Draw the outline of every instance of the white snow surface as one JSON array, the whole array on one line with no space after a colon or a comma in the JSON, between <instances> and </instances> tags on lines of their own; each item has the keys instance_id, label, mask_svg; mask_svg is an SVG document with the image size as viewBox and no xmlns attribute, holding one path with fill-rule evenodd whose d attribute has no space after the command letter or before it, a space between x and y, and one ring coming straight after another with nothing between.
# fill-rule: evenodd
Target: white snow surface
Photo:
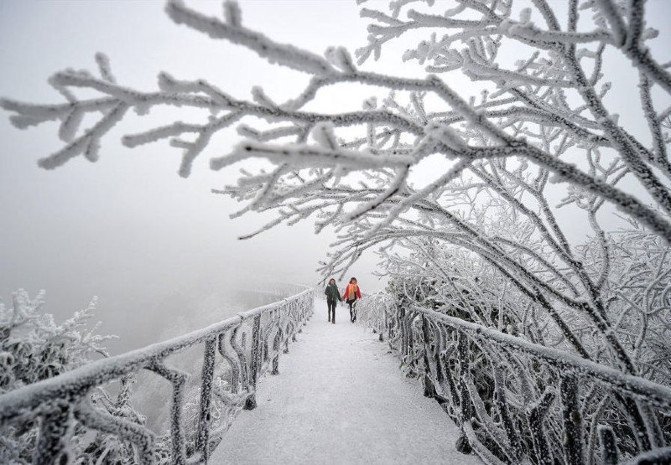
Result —
<instances>
[{"instance_id":1,"label":"white snow surface","mask_svg":"<svg viewBox=\"0 0 671 465\"><path fill-rule=\"evenodd\" d=\"M326 301L317 300L315 314L290 348L290 353L280 359L280 375L261 378L257 392L258 407L252 411L243 411L235 421L212 456L211 463L260 464L451 464L482 464L476 456L460 454L454 446L460 431L436 402L423 396L419 380L405 378L399 367L399 361L389 351L387 343L378 342L377 336L350 322L347 307L338 305L335 325L327 322Z\"/></svg>"}]
</instances>

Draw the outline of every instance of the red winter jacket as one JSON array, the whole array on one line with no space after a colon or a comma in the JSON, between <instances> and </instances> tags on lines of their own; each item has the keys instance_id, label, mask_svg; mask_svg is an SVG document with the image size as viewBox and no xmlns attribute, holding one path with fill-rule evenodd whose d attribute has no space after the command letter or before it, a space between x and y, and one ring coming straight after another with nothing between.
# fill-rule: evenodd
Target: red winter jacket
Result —
<instances>
[{"instance_id":1,"label":"red winter jacket","mask_svg":"<svg viewBox=\"0 0 671 465\"><path fill-rule=\"evenodd\" d=\"M361 299L361 292L359 286L356 284L348 284L345 291L343 295L343 299L345 300L349 300L349 296L353 293L356 297L357 299Z\"/></svg>"}]
</instances>

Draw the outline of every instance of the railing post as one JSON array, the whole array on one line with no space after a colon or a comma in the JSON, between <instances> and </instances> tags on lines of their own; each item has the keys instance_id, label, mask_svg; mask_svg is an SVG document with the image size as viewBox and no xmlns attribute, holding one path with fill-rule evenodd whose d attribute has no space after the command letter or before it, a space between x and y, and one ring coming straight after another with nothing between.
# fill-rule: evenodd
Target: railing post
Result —
<instances>
[{"instance_id":1,"label":"railing post","mask_svg":"<svg viewBox=\"0 0 671 465\"><path fill-rule=\"evenodd\" d=\"M240 389L241 381L241 370L239 364L239 360L232 357L227 353L225 346L226 341L227 333L221 333L218 337L218 350L220 354L228 363L230 367L231 389L233 393L238 393Z\"/></svg>"},{"instance_id":2,"label":"railing post","mask_svg":"<svg viewBox=\"0 0 671 465\"><path fill-rule=\"evenodd\" d=\"M269 359L269 353L268 334L266 334L266 331L261 330L261 338L262 342L261 347L261 353L260 357L261 361L261 366L266 363Z\"/></svg>"},{"instance_id":3,"label":"railing post","mask_svg":"<svg viewBox=\"0 0 671 465\"><path fill-rule=\"evenodd\" d=\"M211 397L215 358L216 342L216 336L206 340L205 347L202 374L200 405L200 414L196 444L196 450L201 453L202 463L207 463L209 456L209 428L211 420Z\"/></svg>"},{"instance_id":4,"label":"railing post","mask_svg":"<svg viewBox=\"0 0 671 465\"><path fill-rule=\"evenodd\" d=\"M615 434L610 426L604 425L599 425L597 429L600 441L601 457L604 465L617 465L619 460Z\"/></svg>"},{"instance_id":5,"label":"railing post","mask_svg":"<svg viewBox=\"0 0 671 465\"><path fill-rule=\"evenodd\" d=\"M233 349L236 354L239 363L240 373L240 379L241 387L247 389L249 382L249 372L248 368L247 359L245 352L238 342L238 334L241 327L239 325L231 331L231 335L229 341L230 345Z\"/></svg>"},{"instance_id":6,"label":"railing post","mask_svg":"<svg viewBox=\"0 0 671 465\"><path fill-rule=\"evenodd\" d=\"M182 408L184 393L184 389L188 375L180 371L168 368L162 361L156 360L149 368L170 382L173 388L173 397L171 409L171 417L170 424L172 448L172 465L186 465L186 453L183 427Z\"/></svg>"},{"instance_id":7,"label":"railing post","mask_svg":"<svg viewBox=\"0 0 671 465\"><path fill-rule=\"evenodd\" d=\"M261 314L254 317L252 333L251 360L250 379L250 383L252 390L245 403L244 410L252 410L257 407L256 396L256 388L258 376L261 366L260 353L261 349L260 346L261 341L260 334Z\"/></svg>"},{"instance_id":8,"label":"railing post","mask_svg":"<svg viewBox=\"0 0 671 465\"><path fill-rule=\"evenodd\" d=\"M523 454L523 449L520 443L517 431L508 407L508 402L504 386L505 382L502 373L502 368L497 366L497 362L492 360L492 374L494 379L495 401L501 420L512 450L512 454L516 460L520 460Z\"/></svg>"},{"instance_id":9,"label":"railing post","mask_svg":"<svg viewBox=\"0 0 671 465\"><path fill-rule=\"evenodd\" d=\"M386 310L387 309L383 310L383 318L378 317L377 322L376 322L378 330L379 336L379 342L384 342L384 336L383 334L387 325L386 324Z\"/></svg>"},{"instance_id":10,"label":"railing post","mask_svg":"<svg viewBox=\"0 0 671 465\"><path fill-rule=\"evenodd\" d=\"M578 386L576 374L573 372L563 375L560 384L560 390L565 437L564 441L566 458L568 463L583 463L583 449L582 444L583 440L582 427L582 419L578 399Z\"/></svg>"},{"instance_id":11,"label":"railing post","mask_svg":"<svg viewBox=\"0 0 671 465\"><path fill-rule=\"evenodd\" d=\"M551 465L554 463L553 458L550 452L543 424L543 420L551 405L555 398L555 393L551 388L547 388L535 404L530 407L527 413L528 429L531 435L535 455L539 464L544 465Z\"/></svg>"},{"instance_id":12,"label":"railing post","mask_svg":"<svg viewBox=\"0 0 671 465\"><path fill-rule=\"evenodd\" d=\"M279 353L281 345L282 335L282 330L279 326L275 335L273 344L273 348L274 356L272 362L272 368L271 375L275 375L279 374Z\"/></svg>"},{"instance_id":13,"label":"railing post","mask_svg":"<svg viewBox=\"0 0 671 465\"><path fill-rule=\"evenodd\" d=\"M398 322L400 334L401 344L400 351L403 362L408 354L408 346L407 341L408 339L405 322L405 310L401 304L398 308Z\"/></svg>"},{"instance_id":14,"label":"railing post","mask_svg":"<svg viewBox=\"0 0 671 465\"><path fill-rule=\"evenodd\" d=\"M423 383L424 391L423 395L428 398L436 398L437 396L436 388L431 378L431 361L433 358L433 354L429 355L430 332L427 319L423 314L422 317L423 345L425 371L423 379Z\"/></svg>"},{"instance_id":15,"label":"railing post","mask_svg":"<svg viewBox=\"0 0 671 465\"><path fill-rule=\"evenodd\" d=\"M473 410L467 385L465 380L469 370L468 349L468 340L465 334L458 332L457 335L457 349L459 370L460 402L462 421L464 423L472 420L473 414Z\"/></svg>"},{"instance_id":16,"label":"railing post","mask_svg":"<svg viewBox=\"0 0 671 465\"><path fill-rule=\"evenodd\" d=\"M33 459L34 465L49 465L56 464L56 460L61 461L61 456L65 448L66 434L68 427L70 412L70 407L66 401L58 401L53 403L41 419L39 433Z\"/></svg>"}]
</instances>

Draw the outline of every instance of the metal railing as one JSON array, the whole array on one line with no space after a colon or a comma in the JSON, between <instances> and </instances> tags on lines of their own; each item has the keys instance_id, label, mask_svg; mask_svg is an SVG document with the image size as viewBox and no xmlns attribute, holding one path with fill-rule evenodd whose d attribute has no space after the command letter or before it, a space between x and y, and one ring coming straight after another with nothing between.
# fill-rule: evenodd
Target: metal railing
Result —
<instances>
[{"instance_id":1,"label":"metal railing","mask_svg":"<svg viewBox=\"0 0 671 465\"><path fill-rule=\"evenodd\" d=\"M220 440L222 434L240 409L253 409L256 405L255 392L259 375L267 369L277 375L281 351L288 352L289 344L312 314L314 291L310 289L286 299L236 315L223 321L185 335L113 357L99 360L52 378L23 387L0 396L0 427L28 428L37 424L39 429L34 450L33 463L43 465L62 460L67 446L65 438L76 428L112 435L134 446L135 461L148 465L157 461L177 464L206 463L210 453ZM164 438L169 450L157 453L157 434L145 425L122 418L96 407L91 398L92 390L112 382L120 382L122 391L127 379L141 372L149 372L166 380L171 384L170 431ZM198 404L193 422L185 421L184 414L187 397L186 387L189 374L168 366L166 359L199 345L203 346L200 380L195 397Z\"/></svg>"},{"instance_id":2,"label":"metal railing","mask_svg":"<svg viewBox=\"0 0 671 465\"><path fill-rule=\"evenodd\" d=\"M508 334L435 311L415 306L402 307L392 303L391 297L377 296L364 298L359 307L360 321L387 339L393 351L401 357L405 370L423 380L424 396L435 398L463 432L457 446L461 451L473 450L488 464L614 464L626 461L631 464L656 463L671 463L671 388L637 376L628 375L614 368L583 359L570 353L536 344Z\"/></svg>"}]
</instances>

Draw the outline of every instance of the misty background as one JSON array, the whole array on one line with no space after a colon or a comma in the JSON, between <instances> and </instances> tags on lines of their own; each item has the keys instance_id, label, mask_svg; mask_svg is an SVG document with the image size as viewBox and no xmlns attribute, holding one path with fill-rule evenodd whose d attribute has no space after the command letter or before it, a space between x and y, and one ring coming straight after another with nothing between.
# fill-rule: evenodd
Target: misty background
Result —
<instances>
[{"instance_id":1,"label":"misty background","mask_svg":"<svg viewBox=\"0 0 671 465\"><path fill-rule=\"evenodd\" d=\"M46 309L61 321L88 303L92 296L99 296L97 316L103 323L100 332L120 335L120 340L109 344L115 354L210 324L241 310L276 300L279 292L292 292L295 285L311 286L322 280L315 270L335 236L329 229L316 236L311 223L277 227L245 242L236 238L257 229L272 217L253 213L232 221L228 216L243 206L209 190L234 183L240 164L216 173L209 169L209 158L227 153L239 137L232 128L221 133L195 162L191 176L184 180L177 175L181 152L161 142L128 150L118 142L123 134L145 130L175 120L203 121L203 114L171 108L153 111L146 117L129 116L104 139L99 162L92 164L79 156L53 172L37 168L37 160L61 148L56 125L47 124L21 132L10 125L7 112L0 115L0 295L6 302L17 288L25 288L33 295L42 288L48 292ZM64 68L95 70L94 53L107 53L118 84L147 91L156 89L156 76L163 69L179 79L205 78L237 98L249 98L252 86L261 85L270 97L282 102L303 90L309 76L269 64L250 51L174 24L163 11L164 1L0 0L0 96L31 102L63 102L62 97L47 84L47 77ZM320 54L329 46L342 45L352 51L366 43L366 20L359 17L355 0L241 0L243 24L280 42L298 45ZM632 66L613 65L607 59L603 72L617 74L620 85L605 100L612 110L620 113L620 123L645 142L649 137L642 115L629 111L628 99L637 99L637 77ZM354 84L325 89L308 109L329 112L358 109L368 96L386 94ZM385 284L372 275L377 258L369 252L346 275L357 277L365 294L382 288ZM425 77L425 71L417 64L401 65L399 54L385 49L375 71L406 76ZM661 28L671 17L671 1L649 1L648 25ZM436 157L430 157L413 171L414 180L421 186L442 173ZM571 227L571 241L585 239L585 221L570 221L576 212L566 208L558 213ZM477 88L460 74L450 74L447 82L467 95L477 94ZM220 0L190 2L201 11L221 16ZM604 223L616 227L619 221L607 208L600 215L612 215ZM389 2L371 1L364 6L384 6ZM656 39L653 45L666 50L666 44ZM254 162L245 162L245 168L254 170ZM564 195L558 186L557 201Z\"/></svg>"},{"instance_id":2,"label":"misty background","mask_svg":"<svg viewBox=\"0 0 671 465\"><path fill-rule=\"evenodd\" d=\"M236 238L258 228L272 217L253 213L232 221L228 216L243 206L209 191L234 182L239 166L217 173L209 171L209 158L226 152L239 137L231 130L221 137L196 161L190 179L177 176L181 153L165 144L153 144L130 151L118 142L123 134L150 127L162 118L184 118L174 109L141 119L133 115L106 136L98 163L76 160L52 172L37 168L37 160L61 148L55 126L49 124L21 132L10 125L7 112L0 115L0 295L7 304L14 289L25 288L33 295L41 289L46 289L46 310L61 321L86 305L94 295L99 297L96 316L103 323L99 332L119 335L121 339L108 345L115 354L210 324L243 309L277 300L277 292L293 292L291 285L315 285L321 278L315 271L335 236L331 230L316 236L310 223L279 227L244 242ZM94 54L99 51L107 53L119 84L146 90L155 89L157 72L165 70L183 79L206 77L240 98L249 96L252 85L263 84L272 95L288 98L306 83L305 75L267 64L249 51L175 25L163 11L164 1L34 1L0 0L0 95L24 101L61 103L62 97L47 84L47 77L62 68L95 69ZM242 1L243 21L280 41L306 44L319 53L331 45L344 44L351 48L365 42L365 29L354 2L296 1L292 2ZM376 259L369 255L347 273L358 277L365 293L384 286L372 273ZM198 2L198 8L220 16L221 1ZM343 35L343 24L350 33Z\"/></svg>"}]
</instances>

